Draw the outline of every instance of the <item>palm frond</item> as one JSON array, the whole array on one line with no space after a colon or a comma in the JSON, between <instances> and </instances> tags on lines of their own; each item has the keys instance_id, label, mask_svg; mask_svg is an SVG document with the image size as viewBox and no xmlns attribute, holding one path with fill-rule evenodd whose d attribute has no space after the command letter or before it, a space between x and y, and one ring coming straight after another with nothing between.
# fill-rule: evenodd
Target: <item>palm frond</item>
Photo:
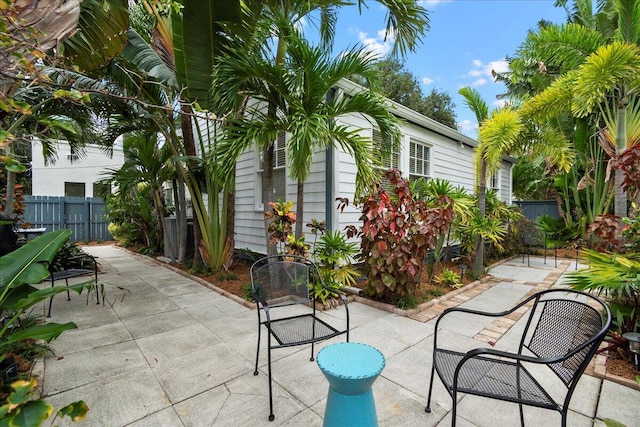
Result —
<instances>
[{"instance_id":1,"label":"palm frond","mask_svg":"<svg viewBox=\"0 0 640 427\"><path fill-rule=\"evenodd\" d=\"M81 2L81 11L78 26L78 30L74 36L65 41L62 46L64 57L67 61L83 70L90 71L103 67L112 59L121 52L127 41L126 31L129 26L128 0L115 0L107 2L99 0L88 0Z\"/></svg>"},{"instance_id":2,"label":"palm frond","mask_svg":"<svg viewBox=\"0 0 640 427\"><path fill-rule=\"evenodd\" d=\"M480 126L484 121L488 119L489 115L489 110L488 106L480 94L476 89L468 87L464 87L459 90L459 94L463 96L465 105L475 114L477 121Z\"/></svg>"},{"instance_id":3,"label":"palm frond","mask_svg":"<svg viewBox=\"0 0 640 427\"><path fill-rule=\"evenodd\" d=\"M613 0L613 6L617 13L618 17L618 26L615 35L615 39L618 41L637 44L640 43L640 2L636 1L622 0Z\"/></svg>"},{"instance_id":4,"label":"palm frond","mask_svg":"<svg viewBox=\"0 0 640 427\"><path fill-rule=\"evenodd\" d=\"M585 116L593 111L600 103L604 102L609 93L625 82L635 84L640 80L640 48L636 45L618 42L613 42L598 49L586 59L585 63L579 68L576 77L574 88L575 97L572 103L572 112L579 117Z\"/></svg>"},{"instance_id":5,"label":"palm frond","mask_svg":"<svg viewBox=\"0 0 640 427\"><path fill-rule=\"evenodd\" d=\"M572 88L577 75L576 71L571 71L557 79L548 87L544 91L533 97L526 100L523 104L519 111L522 116L531 119L540 123L544 123L554 117L560 116L571 111L573 95Z\"/></svg>"},{"instance_id":6,"label":"palm frond","mask_svg":"<svg viewBox=\"0 0 640 427\"><path fill-rule=\"evenodd\" d=\"M386 21L386 29L385 42L387 38L394 40L392 54L398 54L403 57L415 50L430 27L427 10L418 2L411 0L377 0L380 4L387 8ZM365 0L357 0L360 7L365 4Z\"/></svg>"},{"instance_id":7,"label":"palm frond","mask_svg":"<svg viewBox=\"0 0 640 427\"><path fill-rule=\"evenodd\" d=\"M530 58L537 64L543 64L549 72L559 73L575 69L584 62L585 58L606 42L602 34L595 30L578 24L571 23L562 26L552 25L543 28L536 32L529 33L526 40L517 51L517 57Z\"/></svg>"},{"instance_id":8,"label":"palm frond","mask_svg":"<svg viewBox=\"0 0 640 427\"><path fill-rule=\"evenodd\" d=\"M490 118L483 123L479 130L479 135L480 145L477 151L483 153L487 166L488 172L495 172L500 166L502 156L507 153L513 150L523 126L520 117L516 111L508 107L493 111Z\"/></svg>"}]
</instances>

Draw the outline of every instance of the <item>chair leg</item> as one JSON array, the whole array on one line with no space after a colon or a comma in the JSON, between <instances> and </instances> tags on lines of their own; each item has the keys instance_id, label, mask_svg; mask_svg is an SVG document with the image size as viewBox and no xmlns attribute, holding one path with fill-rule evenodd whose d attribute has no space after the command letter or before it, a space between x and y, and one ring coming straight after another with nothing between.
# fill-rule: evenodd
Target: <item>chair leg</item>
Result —
<instances>
[{"instance_id":1,"label":"chair leg","mask_svg":"<svg viewBox=\"0 0 640 427\"><path fill-rule=\"evenodd\" d=\"M312 342L311 345L311 352L310 361L314 361L314 344L316 343Z\"/></svg>"},{"instance_id":2,"label":"chair leg","mask_svg":"<svg viewBox=\"0 0 640 427\"><path fill-rule=\"evenodd\" d=\"M257 376L258 374L258 368L259 354L261 335L261 326L259 322L258 325L258 338L257 342L256 359L255 363L254 376Z\"/></svg>"},{"instance_id":3,"label":"chair leg","mask_svg":"<svg viewBox=\"0 0 640 427\"><path fill-rule=\"evenodd\" d=\"M457 409L457 391L454 387L454 389L452 392L452 418L451 427L455 427L456 423Z\"/></svg>"},{"instance_id":4,"label":"chair leg","mask_svg":"<svg viewBox=\"0 0 640 427\"><path fill-rule=\"evenodd\" d=\"M567 425L568 407L569 406L566 406L562 408L561 415L561 427L566 427Z\"/></svg>"},{"instance_id":5,"label":"chair leg","mask_svg":"<svg viewBox=\"0 0 640 427\"><path fill-rule=\"evenodd\" d=\"M270 408L269 421L273 421L275 418L273 408L272 382L271 356L271 333L269 333L268 340L268 366L269 388L269 404Z\"/></svg>"},{"instance_id":6,"label":"chair leg","mask_svg":"<svg viewBox=\"0 0 640 427\"><path fill-rule=\"evenodd\" d=\"M425 408L425 412L430 413L431 413L430 403L432 394L432 390L433 386L435 371L435 364L432 364L432 369L431 373L429 389L428 394L427 404Z\"/></svg>"},{"instance_id":7,"label":"chair leg","mask_svg":"<svg viewBox=\"0 0 640 427\"><path fill-rule=\"evenodd\" d=\"M68 301L70 301L70 293L68 289L69 285L68 280L68 278L65 278L65 283L67 288L66 293L67 293Z\"/></svg>"},{"instance_id":8,"label":"chair leg","mask_svg":"<svg viewBox=\"0 0 640 427\"><path fill-rule=\"evenodd\" d=\"M47 316L48 318L51 317L52 304L53 300L53 295L52 295L49 300L49 306ZM51 287L54 287L54 280L52 280L51 283Z\"/></svg>"},{"instance_id":9,"label":"chair leg","mask_svg":"<svg viewBox=\"0 0 640 427\"><path fill-rule=\"evenodd\" d=\"M519 404L519 408L520 418L521 427L523 427L525 426L524 421L523 406L520 402Z\"/></svg>"}]
</instances>

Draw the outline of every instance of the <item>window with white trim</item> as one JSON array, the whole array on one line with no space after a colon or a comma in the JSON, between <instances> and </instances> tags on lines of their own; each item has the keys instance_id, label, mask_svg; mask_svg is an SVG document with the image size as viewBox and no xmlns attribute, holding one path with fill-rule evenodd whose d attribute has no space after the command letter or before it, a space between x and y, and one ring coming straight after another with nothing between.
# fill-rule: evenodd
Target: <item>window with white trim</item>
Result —
<instances>
[{"instance_id":1,"label":"window with white trim","mask_svg":"<svg viewBox=\"0 0 640 427\"><path fill-rule=\"evenodd\" d=\"M496 173L492 174L490 178L487 182L487 187L491 190L495 191L497 193L501 192L500 191L500 172L499 169Z\"/></svg>"},{"instance_id":2,"label":"window with white trim","mask_svg":"<svg viewBox=\"0 0 640 427\"><path fill-rule=\"evenodd\" d=\"M431 175L431 170L430 166L431 160L430 146L419 141L413 138L410 138L409 169L409 176L412 181L422 177L428 179Z\"/></svg>"},{"instance_id":3,"label":"window with white trim","mask_svg":"<svg viewBox=\"0 0 640 427\"><path fill-rule=\"evenodd\" d=\"M272 176L274 192L274 200L286 200L286 157L285 153L286 135L285 133L280 133L274 143L273 166L273 172ZM261 209L263 205L262 188L262 174L264 167L263 151L261 149L258 154L259 161L256 184L256 198L259 202L257 208Z\"/></svg>"},{"instance_id":4,"label":"window with white trim","mask_svg":"<svg viewBox=\"0 0 640 427\"><path fill-rule=\"evenodd\" d=\"M381 132L377 129L372 129L372 135L373 147L375 151L381 153L382 168L386 170L395 168L400 169L400 149L399 144L389 150L389 147L384 146Z\"/></svg>"}]
</instances>

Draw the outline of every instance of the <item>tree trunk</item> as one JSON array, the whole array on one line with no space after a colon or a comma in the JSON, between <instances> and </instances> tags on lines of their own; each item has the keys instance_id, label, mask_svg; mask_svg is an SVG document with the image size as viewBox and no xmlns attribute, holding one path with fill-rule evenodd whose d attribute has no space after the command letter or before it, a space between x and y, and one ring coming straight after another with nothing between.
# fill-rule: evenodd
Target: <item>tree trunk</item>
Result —
<instances>
[{"instance_id":1,"label":"tree trunk","mask_svg":"<svg viewBox=\"0 0 640 427\"><path fill-rule=\"evenodd\" d=\"M154 188L152 194L153 194L154 204L158 225L158 242L162 242L164 238L164 206L162 194L162 188Z\"/></svg>"},{"instance_id":2,"label":"tree trunk","mask_svg":"<svg viewBox=\"0 0 640 427\"><path fill-rule=\"evenodd\" d=\"M230 243L230 246L233 250L235 247L235 178L233 178L232 182L229 189L224 193L227 198L226 213L227 222L226 223L226 235L227 239ZM232 176L235 177L236 168L235 163L232 170Z\"/></svg>"},{"instance_id":3,"label":"tree trunk","mask_svg":"<svg viewBox=\"0 0 640 427\"><path fill-rule=\"evenodd\" d=\"M486 211L486 174L487 168L486 161L483 154L481 162L481 167L478 194L478 199L479 215L481 219L484 219ZM476 274L482 274L484 270L484 237L479 233L477 234L475 248L475 256L471 271Z\"/></svg>"},{"instance_id":4,"label":"tree trunk","mask_svg":"<svg viewBox=\"0 0 640 427\"><path fill-rule=\"evenodd\" d=\"M194 138L191 117L191 108L188 103L182 102L181 105L181 125L185 155L190 156L196 156L195 140ZM194 245L193 268L200 268L203 263L200 253L199 247L202 239L201 229L196 214L193 217L193 233ZM195 166L192 161L187 160L187 172L193 182L193 185L199 186L200 183L194 174ZM194 206L193 201L191 206Z\"/></svg>"},{"instance_id":5,"label":"tree trunk","mask_svg":"<svg viewBox=\"0 0 640 427\"><path fill-rule=\"evenodd\" d=\"M16 174L16 173L11 171L7 171L6 186L5 202L4 211L7 215L11 216L13 215L15 199Z\"/></svg>"},{"instance_id":6,"label":"tree trunk","mask_svg":"<svg viewBox=\"0 0 640 427\"><path fill-rule=\"evenodd\" d=\"M304 204L304 182L299 180L297 183L296 208L296 215L295 234L296 240L302 237L303 218Z\"/></svg>"},{"instance_id":7,"label":"tree trunk","mask_svg":"<svg viewBox=\"0 0 640 427\"><path fill-rule=\"evenodd\" d=\"M616 141L616 155L619 156L626 150L627 146L626 123L627 100L625 95L618 101L617 116ZM624 179L623 173L619 170L614 171L614 211L616 216L623 217L628 217L627 206L627 198L622 186Z\"/></svg>"},{"instance_id":8,"label":"tree trunk","mask_svg":"<svg viewBox=\"0 0 640 427\"><path fill-rule=\"evenodd\" d=\"M186 212L187 208L186 199L186 193L184 181L181 174L177 174L176 181L176 214L177 228L178 255L177 263L182 264L186 263L187 253L187 237L188 229Z\"/></svg>"},{"instance_id":9,"label":"tree trunk","mask_svg":"<svg viewBox=\"0 0 640 427\"><path fill-rule=\"evenodd\" d=\"M263 151L262 189L263 201L263 209L265 216L264 223L265 221L265 233L267 249L267 255L277 255L277 248L275 244L271 244L270 241L268 229L270 221L266 218L266 214L272 209L270 202L274 202L273 175L273 166L274 146L273 142L267 142Z\"/></svg>"}]
</instances>

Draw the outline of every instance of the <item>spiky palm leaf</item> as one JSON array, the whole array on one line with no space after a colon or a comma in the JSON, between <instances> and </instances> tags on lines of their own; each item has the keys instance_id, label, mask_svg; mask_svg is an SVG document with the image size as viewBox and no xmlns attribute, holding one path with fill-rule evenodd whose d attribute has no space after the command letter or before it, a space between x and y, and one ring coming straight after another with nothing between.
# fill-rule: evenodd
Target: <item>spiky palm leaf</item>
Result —
<instances>
[{"instance_id":1,"label":"spiky palm leaf","mask_svg":"<svg viewBox=\"0 0 640 427\"><path fill-rule=\"evenodd\" d=\"M126 31L129 26L128 0L114 0L110 1L100 0L86 0L81 3L81 11L77 31L72 37L63 42L61 52L64 56L65 61L74 65L85 71L92 71L104 66L121 52L127 42L127 36Z\"/></svg>"}]
</instances>

